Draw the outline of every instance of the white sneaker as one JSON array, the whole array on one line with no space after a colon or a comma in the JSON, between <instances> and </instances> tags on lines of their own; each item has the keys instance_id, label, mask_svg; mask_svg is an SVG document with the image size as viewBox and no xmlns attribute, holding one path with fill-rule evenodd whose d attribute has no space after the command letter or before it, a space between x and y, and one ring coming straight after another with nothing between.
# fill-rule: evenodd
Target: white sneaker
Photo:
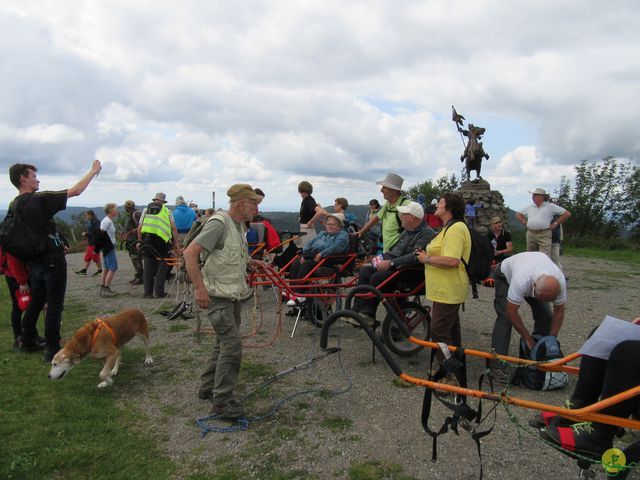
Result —
<instances>
[{"instance_id":1,"label":"white sneaker","mask_svg":"<svg viewBox=\"0 0 640 480\"><path fill-rule=\"evenodd\" d=\"M301 305L305 303L307 298L303 297L298 297L292 296L290 300L287 301L286 305L290 307L293 307Z\"/></svg>"}]
</instances>

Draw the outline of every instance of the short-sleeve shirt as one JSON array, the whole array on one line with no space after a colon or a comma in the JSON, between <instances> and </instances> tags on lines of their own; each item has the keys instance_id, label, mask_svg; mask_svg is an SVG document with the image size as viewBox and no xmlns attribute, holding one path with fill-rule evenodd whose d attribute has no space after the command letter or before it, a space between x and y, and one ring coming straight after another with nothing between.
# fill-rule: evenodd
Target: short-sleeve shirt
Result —
<instances>
[{"instance_id":1,"label":"short-sleeve shirt","mask_svg":"<svg viewBox=\"0 0 640 480\"><path fill-rule=\"evenodd\" d=\"M469 279L462 260L456 268L441 268L429 264L425 265L426 285L426 295L429 300L446 304L459 304L465 301L468 293ZM428 255L445 256L459 259L463 258L465 262L469 261L471 250L471 238L468 228L464 222L456 222L443 229L427 246L426 251Z\"/></svg>"},{"instance_id":2,"label":"short-sleeve shirt","mask_svg":"<svg viewBox=\"0 0 640 480\"><path fill-rule=\"evenodd\" d=\"M507 249L507 243L512 242L511 234L508 231L504 230L497 237L492 230L487 235L487 236L494 249L494 252L503 250Z\"/></svg>"},{"instance_id":3,"label":"short-sleeve shirt","mask_svg":"<svg viewBox=\"0 0 640 480\"><path fill-rule=\"evenodd\" d=\"M316 212L315 211L317 204L314 198L310 195L302 199L299 215L300 223L302 224L306 224L312 219Z\"/></svg>"},{"instance_id":4,"label":"short-sleeve shirt","mask_svg":"<svg viewBox=\"0 0 640 480\"><path fill-rule=\"evenodd\" d=\"M566 283L564 275L545 253L539 252L524 252L505 259L500 265L500 269L509 284L507 299L512 304L519 305L524 301L524 297L534 297L534 284L541 275L550 275L554 277L559 281L560 287L560 293L553 301L554 305L561 305L566 303Z\"/></svg>"},{"instance_id":5,"label":"short-sleeve shirt","mask_svg":"<svg viewBox=\"0 0 640 480\"><path fill-rule=\"evenodd\" d=\"M566 209L553 203L548 202L544 202L538 207L534 204L528 206L519 212L527 218L527 228L529 229L538 230L549 229L555 215L561 215L565 213Z\"/></svg>"},{"instance_id":6,"label":"short-sleeve shirt","mask_svg":"<svg viewBox=\"0 0 640 480\"><path fill-rule=\"evenodd\" d=\"M377 214L379 219L382 224L383 252L389 251L398 240L401 233L400 228L401 226L398 222L398 215L397 207L409 202L405 197L399 197L395 203L386 202Z\"/></svg>"},{"instance_id":7,"label":"short-sleeve shirt","mask_svg":"<svg viewBox=\"0 0 640 480\"><path fill-rule=\"evenodd\" d=\"M210 254L215 249L223 249L225 227L224 222L217 218L212 218L207 220L201 231L194 240L197 243Z\"/></svg>"},{"instance_id":8,"label":"short-sleeve shirt","mask_svg":"<svg viewBox=\"0 0 640 480\"><path fill-rule=\"evenodd\" d=\"M22 207L21 211L21 215L33 229L36 232L44 237L50 234L54 234L58 231L53 218L56 213L66 208L67 198L67 190L59 191L46 191L34 193ZM63 251L63 247L62 243L56 244L50 241L49 246L52 252L59 253Z\"/></svg>"},{"instance_id":9,"label":"short-sleeve shirt","mask_svg":"<svg viewBox=\"0 0 640 480\"><path fill-rule=\"evenodd\" d=\"M115 226L113 222L109 216L105 216L100 223L100 229L107 233L113 245L117 245L116 241L115 230Z\"/></svg>"}]
</instances>

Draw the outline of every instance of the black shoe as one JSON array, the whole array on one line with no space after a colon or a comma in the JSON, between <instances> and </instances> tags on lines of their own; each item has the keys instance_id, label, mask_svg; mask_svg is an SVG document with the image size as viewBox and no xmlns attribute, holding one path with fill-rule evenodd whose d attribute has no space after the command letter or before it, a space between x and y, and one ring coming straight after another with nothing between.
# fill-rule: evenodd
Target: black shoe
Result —
<instances>
[{"instance_id":1,"label":"black shoe","mask_svg":"<svg viewBox=\"0 0 640 480\"><path fill-rule=\"evenodd\" d=\"M222 404L214 404L212 411L212 414L216 415L218 418L225 419L233 420L241 418L245 416L245 412L243 407L235 400L231 400Z\"/></svg>"},{"instance_id":2,"label":"black shoe","mask_svg":"<svg viewBox=\"0 0 640 480\"><path fill-rule=\"evenodd\" d=\"M154 296L153 294L145 294L144 293L143 298L147 299L151 299L155 297Z\"/></svg>"},{"instance_id":3,"label":"black shoe","mask_svg":"<svg viewBox=\"0 0 640 480\"><path fill-rule=\"evenodd\" d=\"M213 395L212 391L208 391L204 392L200 391L199 393L198 391L198 398L202 400L211 401L213 400Z\"/></svg>"},{"instance_id":4,"label":"black shoe","mask_svg":"<svg viewBox=\"0 0 640 480\"><path fill-rule=\"evenodd\" d=\"M153 298L158 299L163 299L167 296L166 295L165 293L160 293L162 294L155 294L154 293Z\"/></svg>"},{"instance_id":5,"label":"black shoe","mask_svg":"<svg viewBox=\"0 0 640 480\"><path fill-rule=\"evenodd\" d=\"M136 285L143 285L143 280L138 278L135 278L129 282L129 285L135 286Z\"/></svg>"},{"instance_id":6,"label":"black shoe","mask_svg":"<svg viewBox=\"0 0 640 480\"><path fill-rule=\"evenodd\" d=\"M93 275L94 276L98 276L102 274L102 269L98 269Z\"/></svg>"},{"instance_id":7,"label":"black shoe","mask_svg":"<svg viewBox=\"0 0 640 480\"><path fill-rule=\"evenodd\" d=\"M80 270L75 272L76 274L85 276L87 275L87 271L86 268L84 268Z\"/></svg>"},{"instance_id":8,"label":"black shoe","mask_svg":"<svg viewBox=\"0 0 640 480\"><path fill-rule=\"evenodd\" d=\"M52 347L47 347L44 352L43 357L43 361L46 362L51 362L56 354L60 349L58 346L58 348Z\"/></svg>"},{"instance_id":9,"label":"black shoe","mask_svg":"<svg viewBox=\"0 0 640 480\"><path fill-rule=\"evenodd\" d=\"M40 335L36 335L35 340L36 343L42 345L42 346L46 346L46 342L45 338L41 337Z\"/></svg>"},{"instance_id":10,"label":"black shoe","mask_svg":"<svg viewBox=\"0 0 640 480\"><path fill-rule=\"evenodd\" d=\"M29 341L22 341L20 345L20 350L23 352L27 353L39 351L43 350L46 347L43 345L38 343L33 339Z\"/></svg>"}]
</instances>

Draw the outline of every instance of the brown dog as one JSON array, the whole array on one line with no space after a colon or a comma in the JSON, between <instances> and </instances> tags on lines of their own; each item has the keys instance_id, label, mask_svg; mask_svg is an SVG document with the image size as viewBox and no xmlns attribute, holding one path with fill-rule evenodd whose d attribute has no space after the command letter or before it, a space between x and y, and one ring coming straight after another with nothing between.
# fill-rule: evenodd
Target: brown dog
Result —
<instances>
[{"instance_id":1,"label":"brown dog","mask_svg":"<svg viewBox=\"0 0 640 480\"><path fill-rule=\"evenodd\" d=\"M98 388L103 388L113 383L112 377L118 373L121 355L119 349L137 334L141 334L145 348L145 363L150 365L153 361L149 351L148 334L148 324L143 312L137 309L128 309L103 320L97 319L82 326L68 343L54 356L48 378L53 379L60 379L85 356L90 353L92 357L104 359L103 367L99 375L102 382L98 384Z\"/></svg>"}]
</instances>

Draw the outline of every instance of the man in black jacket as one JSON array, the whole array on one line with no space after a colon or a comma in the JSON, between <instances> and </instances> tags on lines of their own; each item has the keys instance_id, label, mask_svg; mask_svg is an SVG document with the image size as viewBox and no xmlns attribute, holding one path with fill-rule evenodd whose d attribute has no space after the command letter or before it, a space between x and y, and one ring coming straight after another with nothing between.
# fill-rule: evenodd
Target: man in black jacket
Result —
<instances>
[{"instance_id":1,"label":"man in black jacket","mask_svg":"<svg viewBox=\"0 0 640 480\"><path fill-rule=\"evenodd\" d=\"M409 267L423 267L416 259L415 252L418 249L422 250L437 234L424 223L424 210L420 204L412 201L405 205L397 207L403 230L398 240L390 250L382 255L375 258L372 264L362 267L359 272L358 285L370 285L377 287L399 269ZM414 282L418 283L424 280L424 268L409 269L399 274L379 289L383 291L392 291L399 282ZM372 321L375 319L377 307L379 302L377 298L362 298L356 297L354 303L353 310L360 313Z\"/></svg>"},{"instance_id":2,"label":"man in black jacket","mask_svg":"<svg viewBox=\"0 0 640 480\"><path fill-rule=\"evenodd\" d=\"M66 290L67 270L64 248L64 241L57 231L53 218L56 213L66 208L67 199L81 194L101 169L101 163L95 159L88 173L69 189L58 191L49 191L39 192L39 181L36 174L37 167L27 164L13 164L9 171L11 183L18 189L19 194L14 201L18 201L22 198L27 198L22 207L20 215L47 244L45 252L29 262L31 295L32 299L22 320L21 349L25 351L34 351L41 348L36 341L36 322L46 302L45 327L46 348L43 359L49 362L60 348L60 328Z\"/></svg>"}]
</instances>

